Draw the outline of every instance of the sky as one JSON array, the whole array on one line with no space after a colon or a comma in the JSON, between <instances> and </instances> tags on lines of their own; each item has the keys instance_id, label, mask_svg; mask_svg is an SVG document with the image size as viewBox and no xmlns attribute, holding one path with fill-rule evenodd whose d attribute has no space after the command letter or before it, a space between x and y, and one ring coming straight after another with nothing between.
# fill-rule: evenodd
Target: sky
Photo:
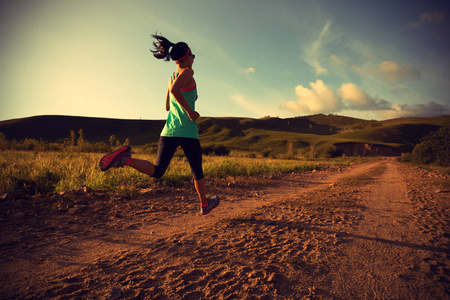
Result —
<instances>
[{"instance_id":1,"label":"sky","mask_svg":"<svg viewBox=\"0 0 450 300\"><path fill-rule=\"evenodd\" d=\"M116 1L112 0L0 0L0 121L39 115L62 115L133 119L166 119L165 98L169 77L176 69L176 63L155 59L149 50L153 41L151 34L158 32L173 42L187 42L196 57L193 67L199 97L195 107L201 116L262 118L267 116L285 118L317 114L335 114L365 119L381 120L415 116L436 116L450 114L450 1L380 0L375 1L349 0L145 0Z\"/></svg>"}]
</instances>

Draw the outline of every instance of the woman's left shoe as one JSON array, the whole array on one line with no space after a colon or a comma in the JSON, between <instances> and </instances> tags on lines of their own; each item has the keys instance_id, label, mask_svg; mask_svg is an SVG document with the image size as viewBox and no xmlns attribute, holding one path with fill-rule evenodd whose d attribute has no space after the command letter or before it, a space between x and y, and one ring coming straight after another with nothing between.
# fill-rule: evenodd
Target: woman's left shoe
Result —
<instances>
[{"instance_id":1,"label":"woman's left shoe","mask_svg":"<svg viewBox=\"0 0 450 300\"><path fill-rule=\"evenodd\" d=\"M218 196L214 196L206 201L208 201L208 206L206 207L201 207L201 214L204 215L208 214L209 213L215 208L218 206L220 201Z\"/></svg>"}]
</instances>

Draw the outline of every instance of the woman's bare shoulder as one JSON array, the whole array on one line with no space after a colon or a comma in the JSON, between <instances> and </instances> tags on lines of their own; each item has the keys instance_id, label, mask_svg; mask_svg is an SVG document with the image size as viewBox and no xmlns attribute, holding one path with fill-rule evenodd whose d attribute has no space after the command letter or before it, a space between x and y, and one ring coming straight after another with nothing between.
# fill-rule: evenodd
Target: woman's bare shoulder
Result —
<instances>
[{"instance_id":1,"label":"woman's bare shoulder","mask_svg":"<svg viewBox=\"0 0 450 300\"><path fill-rule=\"evenodd\" d=\"M185 69L181 69L179 73L179 76L183 75L184 76L193 76L194 74L194 70L191 68L183 68Z\"/></svg>"}]
</instances>

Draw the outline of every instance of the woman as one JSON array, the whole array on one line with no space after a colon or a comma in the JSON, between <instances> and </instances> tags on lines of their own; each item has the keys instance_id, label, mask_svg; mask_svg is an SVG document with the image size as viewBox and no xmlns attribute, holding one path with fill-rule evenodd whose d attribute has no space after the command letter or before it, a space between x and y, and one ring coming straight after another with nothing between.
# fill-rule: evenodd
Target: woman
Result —
<instances>
[{"instance_id":1,"label":"woman","mask_svg":"<svg viewBox=\"0 0 450 300\"><path fill-rule=\"evenodd\" d=\"M168 115L165 125L161 133L156 164L143 160L131 158L131 148L127 146L122 147L102 158L99 164L101 170L105 171L110 168L128 166L152 177L159 178L163 176L177 148L181 146L189 162L194 178L195 187L201 202L201 212L204 216L219 205L219 199L217 195L207 200L206 193L206 186L202 168L202 157L196 120L200 117L199 113L195 111L195 102L197 98L197 92L196 83L193 77L194 73L192 67L195 57L186 43L182 42L174 44L161 35L152 35L156 40L153 44L156 50L150 50L157 59L172 60L176 63L177 69L170 78L167 91L165 105Z\"/></svg>"}]
</instances>

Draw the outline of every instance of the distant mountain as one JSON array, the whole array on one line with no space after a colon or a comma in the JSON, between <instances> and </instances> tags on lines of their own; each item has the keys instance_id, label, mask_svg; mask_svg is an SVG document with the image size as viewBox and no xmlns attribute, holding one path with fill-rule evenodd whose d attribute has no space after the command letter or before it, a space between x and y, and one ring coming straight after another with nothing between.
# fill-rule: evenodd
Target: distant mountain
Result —
<instances>
[{"instance_id":1,"label":"distant mountain","mask_svg":"<svg viewBox=\"0 0 450 300\"><path fill-rule=\"evenodd\" d=\"M312 147L325 147L354 144L377 145L393 149L397 154L403 151L410 151L419 140L431 131L438 130L445 120L450 120L450 116L413 118L404 118L381 121L373 121L334 115L315 115L283 119L279 118L264 118L260 119L244 118L221 118L203 117L198 120L198 124L201 141L203 146L218 144L235 149L258 151L269 149L275 151L282 151L288 147L295 148ZM39 139L52 142L69 138L71 129L77 134L80 128L84 130L86 141L109 143L109 138L113 133L121 142L128 138L132 145L141 145L157 142L165 120L133 120L64 116L36 116L27 118L0 121L0 132L4 133L8 140L22 140L26 138Z\"/></svg>"},{"instance_id":2,"label":"distant mountain","mask_svg":"<svg viewBox=\"0 0 450 300\"><path fill-rule=\"evenodd\" d=\"M33 117L0 121L0 132L3 132L8 140L16 139L21 140L28 138L39 140L40 139L51 142L55 142L62 139L70 137L70 131L72 130L78 135L78 130L83 129L85 135L85 139L90 142L103 142L108 143L110 135L114 134L118 139L124 141L127 137L136 145L157 141L165 122L164 120L129 120L85 117L60 116L35 116Z\"/></svg>"}]
</instances>

